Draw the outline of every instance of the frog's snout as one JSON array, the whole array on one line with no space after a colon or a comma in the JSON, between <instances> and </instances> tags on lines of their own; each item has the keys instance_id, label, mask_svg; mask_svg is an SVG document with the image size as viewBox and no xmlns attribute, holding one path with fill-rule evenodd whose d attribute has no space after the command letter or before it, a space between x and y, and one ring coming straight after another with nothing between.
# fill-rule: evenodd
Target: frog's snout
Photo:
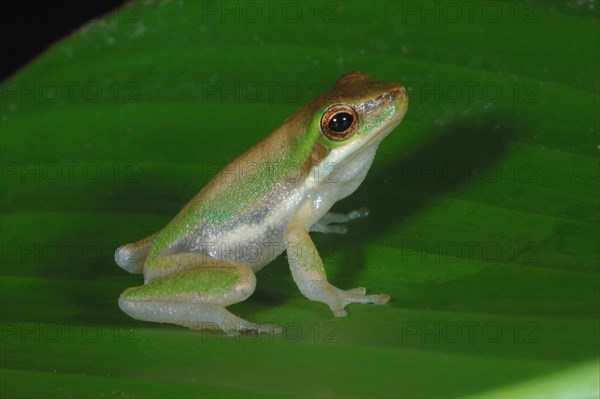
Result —
<instances>
[{"instance_id":1,"label":"frog's snout","mask_svg":"<svg viewBox=\"0 0 600 399\"><path fill-rule=\"evenodd\" d=\"M393 88L389 90L388 94L390 97L390 102L392 102L404 104L408 104L408 96L406 88L402 85L398 84L394 84Z\"/></svg>"},{"instance_id":2,"label":"frog's snout","mask_svg":"<svg viewBox=\"0 0 600 399\"><path fill-rule=\"evenodd\" d=\"M396 115L396 120L401 120L407 111L408 107L408 94L406 88L402 85L397 83L393 83L393 87L385 94L388 100L388 103L394 107Z\"/></svg>"}]
</instances>

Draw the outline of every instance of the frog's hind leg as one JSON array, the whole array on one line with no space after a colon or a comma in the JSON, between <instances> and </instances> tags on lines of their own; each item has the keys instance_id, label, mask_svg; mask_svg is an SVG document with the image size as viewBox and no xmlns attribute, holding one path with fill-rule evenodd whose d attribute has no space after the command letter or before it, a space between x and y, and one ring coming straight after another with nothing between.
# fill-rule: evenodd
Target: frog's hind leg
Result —
<instances>
[{"instance_id":1,"label":"frog's hind leg","mask_svg":"<svg viewBox=\"0 0 600 399\"><path fill-rule=\"evenodd\" d=\"M256 279L252 270L244 264L213 259L201 254L188 253L159 257L158 260L145 265L146 285L130 288L123 292L119 299L119 307L127 314L136 319L147 321L176 324L195 329L220 329L228 333L235 333L241 331L266 332L278 332L271 326L252 323L230 313L225 307L247 299L255 289ZM174 271L170 274L160 275L163 269Z\"/></svg>"}]
</instances>

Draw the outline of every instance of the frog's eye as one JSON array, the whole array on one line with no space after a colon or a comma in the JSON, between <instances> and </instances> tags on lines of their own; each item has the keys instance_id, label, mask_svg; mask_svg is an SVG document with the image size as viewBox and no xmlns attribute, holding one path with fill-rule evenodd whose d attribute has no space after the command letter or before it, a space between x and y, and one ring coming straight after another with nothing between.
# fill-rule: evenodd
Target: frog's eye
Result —
<instances>
[{"instance_id":1,"label":"frog's eye","mask_svg":"<svg viewBox=\"0 0 600 399\"><path fill-rule=\"evenodd\" d=\"M350 106L343 104L334 105L325 112L321 120L321 129L324 135L331 140L338 141L344 140L351 136L356 131L358 124L358 117L356 111Z\"/></svg>"}]
</instances>

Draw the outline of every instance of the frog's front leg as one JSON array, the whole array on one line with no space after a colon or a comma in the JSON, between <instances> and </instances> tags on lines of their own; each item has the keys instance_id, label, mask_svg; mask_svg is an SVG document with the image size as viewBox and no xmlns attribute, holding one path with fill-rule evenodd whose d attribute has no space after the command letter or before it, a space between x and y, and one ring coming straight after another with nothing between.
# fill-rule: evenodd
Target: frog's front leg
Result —
<instances>
[{"instance_id":1,"label":"frog's front leg","mask_svg":"<svg viewBox=\"0 0 600 399\"><path fill-rule=\"evenodd\" d=\"M328 212L312 226L310 228L310 232L332 233L343 234L347 233L348 227L337 224L340 223L344 223L355 219L367 217L369 214L369 208L363 207L344 214Z\"/></svg>"},{"instance_id":2,"label":"frog's front leg","mask_svg":"<svg viewBox=\"0 0 600 399\"><path fill-rule=\"evenodd\" d=\"M278 332L271 326L252 323L238 317L227 311L224 307L247 299L255 289L256 279L252 270L244 264L214 259L206 255L197 253L182 253L150 259L144 266L145 285L126 289L119 298L119 307L127 314L136 319L147 321L176 324L195 329L220 329L230 334L240 331L267 332Z\"/></svg>"},{"instance_id":3,"label":"frog's front leg","mask_svg":"<svg viewBox=\"0 0 600 399\"><path fill-rule=\"evenodd\" d=\"M362 287L348 290L342 290L330 284L327 280L322 261L307 231L300 226L291 226L286 233L286 246L288 259L293 278L303 295L310 300L323 302L328 305L337 317L347 316L345 306L351 303L370 303L383 304L389 301L389 295L385 294L371 295L365 295L366 290Z\"/></svg>"}]
</instances>

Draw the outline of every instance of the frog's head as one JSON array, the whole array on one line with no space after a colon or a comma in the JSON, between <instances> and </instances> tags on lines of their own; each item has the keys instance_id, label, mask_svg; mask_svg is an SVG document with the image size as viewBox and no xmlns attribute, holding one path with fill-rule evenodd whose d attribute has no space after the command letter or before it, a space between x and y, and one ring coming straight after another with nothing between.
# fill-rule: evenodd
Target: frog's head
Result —
<instances>
[{"instance_id":1,"label":"frog's head","mask_svg":"<svg viewBox=\"0 0 600 399\"><path fill-rule=\"evenodd\" d=\"M323 144L331 148L347 147L345 151L349 151L348 144L353 143L352 147L356 149L382 139L394 129L401 121L407 110L408 100L405 88L401 85L393 82L376 82L362 72L353 72L344 75L337 81L332 89L316 99L321 106L314 116L318 119Z\"/></svg>"},{"instance_id":2,"label":"frog's head","mask_svg":"<svg viewBox=\"0 0 600 399\"><path fill-rule=\"evenodd\" d=\"M407 110L408 100L406 90L402 85L392 82L377 82L362 72L352 72L342 76L329 91L316 98L305 106L296 116L301 116L305 131L313 145L310 156L304 168L311 170L322 179L332 170L345 180L362 180L369 168L378 145L401 121Z\"/></svg>"}]
</instances>

